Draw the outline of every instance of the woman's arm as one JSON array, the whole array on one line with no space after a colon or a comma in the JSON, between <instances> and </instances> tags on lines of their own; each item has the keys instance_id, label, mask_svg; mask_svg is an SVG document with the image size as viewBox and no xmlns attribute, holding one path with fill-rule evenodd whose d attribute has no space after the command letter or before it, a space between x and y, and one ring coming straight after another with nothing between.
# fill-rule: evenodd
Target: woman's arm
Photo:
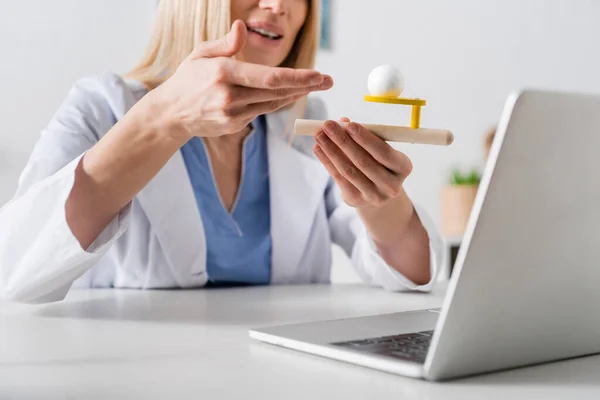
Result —
<instances>
[{"instance_id":1,"label":"woman's arm","mask_svg":"<svg viewBox=\"0 0 600 400\"><path fill-rule=\"evenodd\" d=\"M297 100L311 91L327 89L332 85L331 79L315 71L272 68L243 63L231 58L243 45L245 26L238 22L227 37L218 41L202 43L183 63L171 78L144 97L113 125L114 116L123 110L112 111L112 99L118 104L129 101L109 96L125 96L115 82L88 84L74 90L41 137L21 177L19 187L13 199L0 210L0 296L26 302L55 301L64 297L72 283L96 263L127 226L128 204L140 189L144 187L185 141L194 136L216 136L238 132L258 115L276 110Z\"/></svg>"},{"instance_id":2,"label":"woman's arm","mask_svg":"<svg viewBox=\"0 0 600 400\"><path fill-rule=\"evenodd\" d=\"M138 102L122 120L118 123L85 155L75 171L75 183L66 204L66 216L69 227L85 250L105 227L158 172L178 149L193 136L217 136L236 133L242 130L258 115L275 111L297 100L311 91L327 89L332 85L331 79L311 70L298 70L266 67L239 62L229 58L239 52L245 44L246 30L244 23L236 22L228 35L219 41L202 43L182 64L172 78Z\"/></svg>"},{"instance_id":3,"label":"woman's arm","mask_svg":"<svg viewBox=\"0 0 600 400\"><path fill-rule=\"evenodd\" d=\"M430 238L413 205L403 188L403 182L412 170L412 164L406 155L397 151L360 125L351 122L347 129L332 121L328 121L323 132L316 136L315 153L330 173L341 190L341 196L345 203L356 209L378 253L385 262L414 285L419 286L428 285L432 278Z\"/></svg>"},{"instance_id":4,"label":"woman's arm","mask_svg":"<svg viewBox=\"0 0 600 400\"><path fill-rule=\"evenodd\" d=\"M431 266L429 239L428 233L419 218L413 204L402 189L399 195L380 206L369 208L360 208L358 212L377 248L379 253L386 263L417 285L425 285L431 281L430 264Z\"/></svg>"},{"instance_id":5,"label":"woman's arm","mask_svg":"<svg viewBox=\"0 0 600 400\"><path fill-rule=\"evenodd\" d=\"M65 205L66 220L71 230L83 249L87 249L104 229L131 200L158 172L172 156L190 138L169 127L171 122L158 111L151 112L156 107L151 98L143 98L94 146L82 158L75 170L74 184Z\"/></svg>"}]
</instances>

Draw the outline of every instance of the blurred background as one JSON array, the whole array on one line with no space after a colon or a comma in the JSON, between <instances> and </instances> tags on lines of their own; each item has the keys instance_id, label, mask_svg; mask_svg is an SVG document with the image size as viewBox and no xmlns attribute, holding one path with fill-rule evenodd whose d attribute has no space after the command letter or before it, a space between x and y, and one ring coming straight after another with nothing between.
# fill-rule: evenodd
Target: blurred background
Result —
<instances>
[{"instance_id":1,"label":"blurred background","mask_svg":"<svg viewBox=\"0 0 600 400\"><path fill-rule=\"evenodd\" d=\"M600 93L600 57L598 50L600 3L590 0L368 0L328 0L324 22L326 39L318 57L317 69L332 75L336 84L332 90L319 95L327 102L330 118L349 117L357 122L409 125L410 108L363 102L368 74L375 66L392 63L401 69L406 83L404 96L425 98L429 104L422 109L421 126L450 129L455 135L455 143L449 147L410 145L395 146L410 155L415 169L405 185L413 200L426 208L444 235L449 253L460 244L461 225L478 182L477 171L481 171L485 161L486 134L497 124L509 93L523 88ZM0 206L12 197L21 171L40 133L75 81L84 76L104 71L126 72L140 56L150 31L156 0L0 0L0 47L2 54L0 65ZM357 280L345 257L337 248L332 279L338 283Z\"/></svg>"}]
</instances>

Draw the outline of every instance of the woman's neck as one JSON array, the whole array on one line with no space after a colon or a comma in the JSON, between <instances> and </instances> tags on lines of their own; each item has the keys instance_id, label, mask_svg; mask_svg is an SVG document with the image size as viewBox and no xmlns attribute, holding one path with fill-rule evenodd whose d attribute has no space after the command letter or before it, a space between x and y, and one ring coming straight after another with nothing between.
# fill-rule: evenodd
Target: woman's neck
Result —
<instances>
[{"instance_id":1,"label":"woman's neck","mask_svg":"<svg viewBox=\"0 0 600 400\"><path fill-rule=\"evenodd\" d=\"M251 126L247 125L244 129L236 133L215 137L207 137L203 138L206 146L219 152L240 149L245 138L250 134L251 130Z\"/></svg>"},{"instance_id":2,"label":"woman's neck","mask_svg":"<svg viewBox=\"0 0 600 400\"><path fill-rule=\"evenodd\" d=\"M238 191L241 178L242 162L242 150L244 140L251 131L251 127L249 126L237 133L218 137L207 138L203 138L207 151L209 155L214 178L221 199L225 208L230 211Z\"/></svg>"}]
</instances>

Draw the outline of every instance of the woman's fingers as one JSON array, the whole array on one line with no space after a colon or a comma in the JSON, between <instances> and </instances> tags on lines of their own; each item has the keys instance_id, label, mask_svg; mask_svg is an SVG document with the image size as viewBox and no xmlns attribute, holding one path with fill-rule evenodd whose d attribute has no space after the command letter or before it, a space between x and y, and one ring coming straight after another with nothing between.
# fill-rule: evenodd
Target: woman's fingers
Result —
<instances>
[{"instance_id":1,"label":"woman's fingers","mask_svg":"<svg viewBox=\"0 0 600 400\"><path fill-rule=\"evenodd\" d=\"M332 141L327 133L321 132L316 135L316 140L320 147L336 169L336 176L342 176L358 189L362 194L364 198L370 202L375 203L380 201L380 195L374 182L365 175L358 166L353 163L339 147L336 143Z\"/></svg>"},{"instance_id":2,"label":"woman's fingers","mask_svg":"<svg viewBox=\"0 0 600 400\"><path fill-rule=\"evenodd\" d=\"M293 88L262 89L256 88L252 88L241 86L236 86L231 89L231 98L233 104L243 104L243 105L270 101L274 100L285 99L290 97L294 97L298 95L307 95L312 92L326 90L330 89L333 85L333 81L330 76L326 76L323 82L319 85L315 85L307 87Z\"/></svg>"},{"instance_id":3,"label":"woman's fingers","mask_svg":"<svg viewBox=\"0 0 600 400\"><path fill-rule=\"evenodd\" d=\"M270 67L262 65L242 62L234 60L227 60L229 62L224 72L227 74L230 82L241 86L265 89L294 88L307 88L311 86L319 85L324 81L325 76L316 70L275 67Z\"/></svg>"},{"instance_id":4,"label":"woman's fingers","mask_svg":"<svg viewBox=\"0 0 600 400\"><path fill-rule=\"evenodd\" d=\"M238 53L245 45L247 37L247 29L243 21L237 20L232 25L231 30L225 36L220 39L202 42L193 50L189 57L190 59L222 57L230 57Z\"/></svg>"},{"instance_id":5,"label":"woman's fingers","mask_svg":"<svg viewBox=\"0 0 600 400\"><path fill-rule=\"evenodd\" d=\"M246 119L253 119L259 115L261 115L276 111L284 107L297 101L306 96L306 94L300 94L280 99L257 103L247 105L238 109L234 116L235 118Z\"/></svg>"},{"instance_id":6,"label":"woman's fingers","mask_svg":"<svg viewBox=\"0 0 600 400\"><path fill-rule=\"evenodd\" d=\"M382 165L375 159L367 151L354 141L352 137L338 124L328 120L325 124L324 129L328 137L346 156L351 163L355 166L370 180L375 184L379 192L383 193L386 197L395 197L397 194L402 183L399 177Z\"/></svg>"},{"instance_id":7,"label":"woman's fingers","mask_svg":"<svg viewBox=\"0 0 600 400\"><path fill-rule=\"evenodd\" d=\"M354 141L364 149L378 162L390 170L404 177L408 176L412 169L412 165L409 159L401 153L393 149L390 145L361 125L354 122L347 124L346 130L351 136Z\"/></svg>"},{"instance_id":8,"label":"woman's fingers","mask_svg":"<svg viewBox=\"0 0 600 400\"><path fill-rule=\"evenodd\" d=\"M321 84L307 88L290 88L268 89L262 89L243 87L238 86L232 91L231 98L231 104L236 111L232 113L235 117L252 119L257 116L278 110L299 100L310 92L320 90L328 90L333 84L333 79L329 76L325 76L325 80Z\"/></svg>"},{"instance_id":9,"label":"woman's fingers","mask_svg":"<svg viewBox=\"0 0 600 400\"><path fill-rule=\"evenodd\" d=\"M356 204L362 200L362 193L341 174L327 156L319 144L315 144L313 148L313 152L336 182L342 192L351 204Z\"/></svg>"}]
</instances>

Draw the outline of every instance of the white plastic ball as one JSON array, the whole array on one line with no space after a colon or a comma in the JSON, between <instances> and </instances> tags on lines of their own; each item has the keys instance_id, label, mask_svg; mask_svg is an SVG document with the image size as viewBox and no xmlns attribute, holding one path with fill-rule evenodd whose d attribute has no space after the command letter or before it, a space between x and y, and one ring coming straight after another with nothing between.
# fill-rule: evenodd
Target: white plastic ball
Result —
<instances>
[{"instance_id":1,"label":"white plastic ball","mask_svg":"<svg viewBox=\"0 0 600 400\"><path fill-rule=\"evenodd\" d=\"M369 93L373 96L390 97L398 97L404 89L404 77L399 69L392 65L381 65L372 70L368 77L368 82L367 84Z\"/></svg>"}]
</instances>

